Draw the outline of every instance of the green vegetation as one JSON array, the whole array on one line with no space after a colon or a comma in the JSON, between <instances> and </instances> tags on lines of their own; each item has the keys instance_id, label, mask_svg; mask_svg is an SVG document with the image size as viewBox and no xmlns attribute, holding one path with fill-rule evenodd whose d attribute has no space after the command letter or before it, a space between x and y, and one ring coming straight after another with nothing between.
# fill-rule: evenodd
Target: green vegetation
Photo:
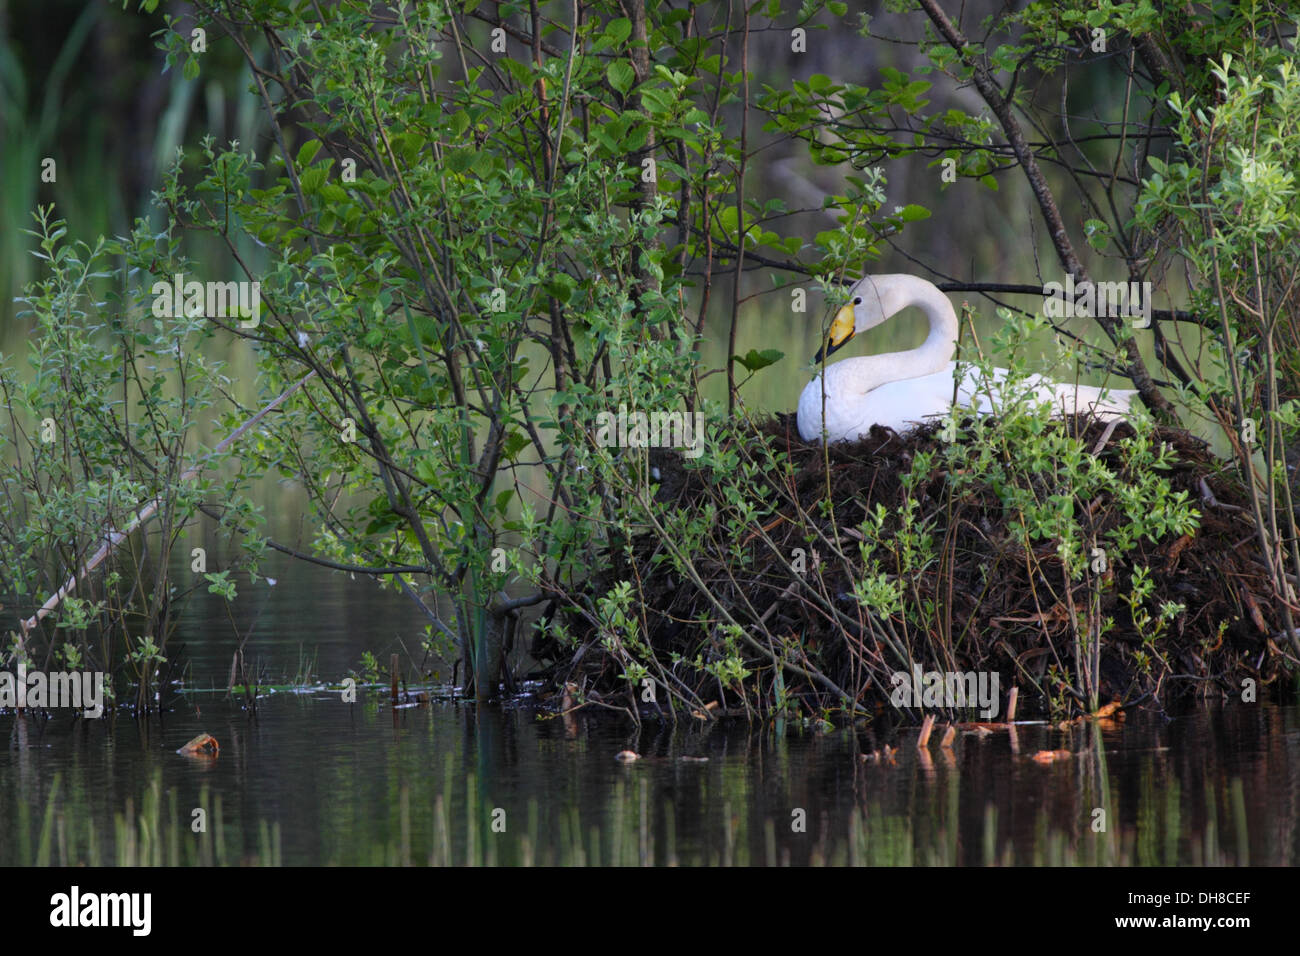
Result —
<instances>
[{"instance_id":1,"label":"green vegetation","mask_svg":"<svg viewBox=\"0 0 1300 956\"><path fill-rule=\"evenodd\" d=\"M938 533L926 494L950 517L974 499L1024 553L1066 622L1052 672L1025 676L1058 709L1097 709L1106 653L1134 665L1134 695L1163 685L1168 635L1186 632L1183 601L1152 577L1200 532L1199 487L1173 488L1164 433L1141 417L1113 445L1028 409L969 423L892 475L904 492L893 512L831 493L836 449L823 450L821 500L787 490L803 470L754 419L744 400L772 377L804 378L796 358L737 345L744 312L761 293L789 303L791 321L812 325L801 295L838 305L841 285L934 222L926 201L942 189L1009 190L1014 170L1024 175L1057 261L1036 279L1103 277L1166 285L1180 268L1190 292L1185 307L1156 310L1150 331L1102 314L1092 322L1041 324L1039 286L956 285L952 291L1032 294L983 361L1027 373L1026 344L1055 333L1089 373L1130 377L1160 424L1209 418L1231 436L1238 475L1217 485L1226 503L1247 502L1268 616L1237 606L1238 618L1278 623L1236 644L1283 669L1300 643L1291 614L1300 557L1287 449L1300 427L1300 213L1292 171L1300 164L1294 24L1272 5L1157 10L1147 3L1035 2L992 21L981 45L932 0L890 4L927 28L912 67L866 76L763 76L759 42L791 54L850 24L858 50L873 44L874 25L837 2L767 3L736 11L650 2L407 5L242 3L199 3L193 23L169 18L159 38L168 66L192 81L209 67L189 30L201 24L212 48L241 55L272 150L208 137L167 166L153 214L112 240L75 244L46 208L36 214L42 271L23 298L33 326L26 378L6 358L0 374L8 415L0 478L11 505L0 522L0 591L31 611L88 563L105 537L154 501L153 537L137 534L35 633L10 637L5 653L127 667L144 706L165 662L174 603L198 587L237 601L234 573L254 569L266 544L246 486L267 473L301 484L316 518L310 560L376 578L420 603L429 621L424 650L458 655L463 681L483 703L510 689L526 609L547 605L533 648L557 687L576 675L635 718L649 681L673 712L801 713L860 712L894 669L990 665L994 658L935 597L989 565L990 552L954 551ZM687 511L650 480L673 460L610 444L599 420L620 411L704 415L704 443L686 471L711 483L707 506ZM835 169L839 186L813 211L756 182L763 158L780 146ZM216 315L199 304L169 315L169 282L257 282L256 310ZM200 511L219 521L230 558L173 581L171 555ZM818 648L807 628L773 631L763 614L784 597L804 601L848 639ZM649 625L672 581L700 598L671 636ZM773 577L753 592L719 555L756 546ZM256 372L243 401L209 350L217 340ZM707 316L724 315L726 356L716 369L701 361ZM845 580L836 586L796 565L818 547ZM1075 121L1076 73L1086 77L1097 120ZM907 169L915 202L887 204L887 189ZM792 506L779 541L768 532L777 502ZM192 252L224 246L233 275ZM1039 251L1030 241L1002 255L1028 264ZM1198 620L1197 642L1223 623ZM1061 93L1044 108L1034 87ZM649 594L643 571L666 584Z\"/></svg>"},{"instance_id":2,"label":"green vegetation","mask_svg":"<svg viewBox=\"0 0 1300 956\"><path fill-rule=\"evenodd\" d=\"M27 376L7 363L0 365L0 388L7 414L0 435L0 490L6 503L0 525L0 589L30 615L76 575L77 591L54 609L56 626L42 643L25 632L40 623L38 612L5 642L6 660L38 668L52 659L64 666L115 672L124 662L138 707L149 708L180 601L204 586L235 599L231 569L256 570L258 513L242 492L247 480L237 461L226 477L189 473L192 462L224 460L203 448L199 434L230 385L222 363L207 359L204 345L216 332L202 316L144 320L148 291L134 283L98 302L93 287L109 274L111 255L124 256L132 273L145 265L184 273L192 264L165 254L143 223L133 237L89 245L67 242L65 226L42 209L34 231L45 273L20 300L35 323L26 356ZM223 571L208 570L206 552L221 540L193 550L191 521L214 500L223 502L220 516L226 539L221 551L235 556ZM145 511L151 511L150 537L126 536L99 573L87 573ZM194 576L176 580L172 553L185 554Z\"/></svg>"}]
</instances>

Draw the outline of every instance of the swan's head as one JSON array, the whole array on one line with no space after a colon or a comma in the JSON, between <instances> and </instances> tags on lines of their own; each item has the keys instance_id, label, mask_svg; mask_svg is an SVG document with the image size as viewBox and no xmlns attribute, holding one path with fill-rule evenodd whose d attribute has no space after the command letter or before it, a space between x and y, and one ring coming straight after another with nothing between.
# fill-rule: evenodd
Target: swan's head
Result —
<instances>
[{"instance_id":1,"label":"swan's head","mask_svg":"<svg viewBox=\"0 0 1300 956\"><path fill-rule=\"evenodd\" d=\"M848 302L839 309L831 324L827 342L814 358L814 362L821 362L849 342L854 335L861 333L881 324L908 304L902 280L908 280L914 277L899 275L883 275L863 277L851 288Z\"/></svg>"}]
</instances>

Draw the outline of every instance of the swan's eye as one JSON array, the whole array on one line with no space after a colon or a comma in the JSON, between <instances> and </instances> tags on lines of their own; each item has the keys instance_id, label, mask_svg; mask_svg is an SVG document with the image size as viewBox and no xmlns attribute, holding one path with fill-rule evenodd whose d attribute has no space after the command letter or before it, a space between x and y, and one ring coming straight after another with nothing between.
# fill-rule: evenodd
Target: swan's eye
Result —
<instances>
[{"instance_id":1,"label":"swan's eye","mask_svg":"<svg viewBox=\"0 0 1300 956\"><path fill-rule=\"evenodd\" d=\"M856 306L862 304L862 299L860 296L853 299L853 304Z\"/></svg>"}]
</instances>

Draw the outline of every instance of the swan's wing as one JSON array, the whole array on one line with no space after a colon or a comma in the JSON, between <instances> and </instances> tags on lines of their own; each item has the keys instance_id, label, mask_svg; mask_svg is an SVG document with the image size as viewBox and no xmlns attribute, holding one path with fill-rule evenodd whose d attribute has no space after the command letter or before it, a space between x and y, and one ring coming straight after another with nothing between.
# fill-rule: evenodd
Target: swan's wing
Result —
<instances>
[{"instance_id":1,"label":"swan's wing","mask_svg":"<svg viewBox=\"0 0 1300 956\"><path fill-rule=\"evenodd\" d=\"M951 407L954 387L952 367L929 375L896 381L879 386L865 395L857 408L859 433L865 433L873 423L887 426L901 432L946 415Z\"/></svg>"},{"instance_id":2,"label":"swan's wing","mask_svg":"<svg viewBox=\"0 0 1300 956\"><path fill-rule=\"evenodd\" d=\"M1021 384L1013 388L1007 381L1010 372L1004 369L994 369L991 376L983 376L977 369L968 368L959 387L958 402L983 414L994 414L1009 402L1027 400L1051 405L1058 414L1090 413L1102 420L1122 417L1130 411L1136 391L1054 382L1040 375L1027 375Z\"/></svg>"},{"instance_id":3,"label":"swan's wing","mask_svg":"<svg viewBox=\"0 0 1300 956\"><path fill-rule=\"evenodd\" d=\"M825 431L831 441L853 440L867 434L875 423L901 432L947 415L953 404L956 362L932 374L889 382L863 393L844 388L834 381L827 384ZM1008 381L1009 371L994 368L989 376L983 375L975 368L967 367L955 389L957 404L981 414L994 414L1008 403L1027 400L1051 405L1057 413L1089 412L1101 419L1120 417L1127 413L1137 392L1053 382L1039 375L1030 375L1014 388ZM820 376L808 385L800 398L797 417L800 436L809 441L822 437L822 389ZM826 377L834 380L834 365Z\"/></svg>"},{"instance_id":4,"label":"swan's wing","mask_svg":"<svg viewBox=\"0 0 1300 956\"><path fill-rule=\"evenodd\" d=\"M1131 411L1132 402L1137 393L1133 390L1105 389L1091 386L1056 384L1054 400L1056 405L1063 408L1067 414L1090 413L1096 418L1104 421L1123 417Z\"/></svg>"}]
</instances>

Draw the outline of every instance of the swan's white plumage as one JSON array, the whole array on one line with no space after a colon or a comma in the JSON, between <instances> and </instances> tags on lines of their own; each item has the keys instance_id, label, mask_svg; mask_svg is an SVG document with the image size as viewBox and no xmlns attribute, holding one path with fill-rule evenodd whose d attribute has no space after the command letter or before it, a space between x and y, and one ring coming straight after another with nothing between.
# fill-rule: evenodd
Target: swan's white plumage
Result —
<instances>
[{"instance_id":1,"label":"swan's white plumage","mask_svg":"<svg viewBox=\"0 0 1300 956\"><path fill-rule=\"evenodd\" d=\"M921 307L930 321L930 335L918 349L842 360L826 368L824 376L818 375L802 392L796 416L801 438L811 442L822 434L824 400L826 437L831 441L852 440L866 434L875 423L903 433L929 420L947 415L953 404L956 363L952 361L958 330L957 316L946 296L931 283L910 275L887 275L866 278L858 282L832 328L832 345L836 349L852 336L882 323L909 305ZM1137 392L1052 382L1039 376L1030 376L1022 387L1033 401L1051 403L1060 414L1089 412L1101 420L1124 416ZM968 368L956 390L956 405L983 414L995 413L1007 400L1006 370L996 369L990 381L981 380L978 370ZM836 325L847 326L851 319L852 331L841 328L836 342Z\"/></svg>"}]
</instances>

